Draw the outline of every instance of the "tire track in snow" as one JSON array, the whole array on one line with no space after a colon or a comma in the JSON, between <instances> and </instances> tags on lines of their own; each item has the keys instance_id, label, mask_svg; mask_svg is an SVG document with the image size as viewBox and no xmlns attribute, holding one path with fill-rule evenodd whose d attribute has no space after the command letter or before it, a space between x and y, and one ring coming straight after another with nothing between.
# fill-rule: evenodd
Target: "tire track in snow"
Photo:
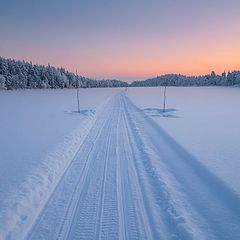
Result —
<instances>
[{"instance_id":1,"label":"tire track in snow","mask_svg":"<svg viewBox=\"0 0 240 240\"><path fill-rule=\"evenodd\" d=\"M143 220L143 225L146 226L148 225L149 230L147 235L148 236L140 239L181 239L181 238L173 222L171 217L166 210L166 205L170 205L168 197L166 197L166 190L162 186L158 184L159 180L155 178L155 175L148 169L151 169L151 161L148 155L143 146L141 137L136 134L135 130L136 126L129 117L130 113L128 108L128 102L126 102L126 96L123 96L123 103L125 107L124 119L127 128L126 135L126 139L129 139L129 146L131 147L132 155L131 163L136 171L135 172L137 176L138 187L142 197L142 201L140 205L138 205L138 209L142 209L142 214L145 207L145 214ZM162 203L160 207L158 203L161 198ZM136 113L132 112L133 116Z\"/></svg>"},{"instance_id":2,"label":"tire track in snow","mask_svg":"<svg viewBox=\"0 0 240 240\"><path fill-rule=\"evenodd\" d=\"M136 174L133 174L135 170L131 165L132 158L132 154L126 134L127 129L126 128L123 109L121 100L121 108L119 120L117 139L118 139L117 150L118 172L117 178L118 184L118 189L119 221L119 239L146 239L146 238L150 239L150 234L146 234L146 227L143 223L143 218L142 214L137 207L137 203L141 197L137 194L136 185L134 188L133 184L136 180Z\"/></svg>"},{"instance_id":3,"label":"tire track in snow","mask_svg":"<svg viewBox=\"0 0 240 240\"><path fill-rule=\"evenodd\" d=\"M105 127L101 133L100 142L96 142L96 147L91 157L95 158L94 152L99 152L99 146L101 146L102 153L100 158L97 159L95 164L88 173L88 178L92 178L87 187L85 184L84 188L89 188L78 203L78 208L75 213L74 219L67 239L116 239L118 233L117 229L118 225L116 192L116 184L114 185L115 178L114 173L116 173L116 162L114 165L114 152L115 146L114 141L116 142L115 132L116 126L116 117L119 109L118 105L118 101L116 101L108 121Z\"/></svg>"}]
</instances>

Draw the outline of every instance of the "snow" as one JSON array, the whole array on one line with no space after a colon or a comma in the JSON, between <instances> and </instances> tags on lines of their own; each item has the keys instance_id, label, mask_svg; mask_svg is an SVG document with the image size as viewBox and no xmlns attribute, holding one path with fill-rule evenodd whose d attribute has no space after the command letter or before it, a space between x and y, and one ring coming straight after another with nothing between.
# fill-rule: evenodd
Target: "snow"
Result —
<instances>
[{"instance_id":1,"label":"snow","mask_svg":"<svg viewBox=\"0 0 240 240\"><path fill-rule=\"evenodd\" d=\"M165 239L240 239L239 225L240 221L240 192L237 171L239 167L239 123L240 111L237 107L240 88L167 88L167 110L163 114L162 107L163 88L94 89L80 89L81 114L76 113L76 90L41 90L0 92L1 131L0 140L2 157L0 163L1 174L0 221L0 238L5 239Z\"/></svg>"},{"instance_id":2,"label":"snow","mask_svg":"<svg viewBox=\"0 0 240 240\"><path fill-rule=\"evenodd\" d=\"M0 138L1 153L0 170L0 213L0 225L4 227L3 236L9 229L14 228L18 231L25 225L29 224L29 212L35 211L34 215L37 215L37 210L47 197L58 181L64 171L73 158L76 152L93 125L98 112L111 95L118 90L114 89L80 89L80 102L81 114L76 113L76 90L54 90L0 91L0 111L1 115L0 124L1 133Z\"/></svg>"},{"instance_id":3,"label":"snow","mask_svg":"<svg viewBox=\"0 0 240 240\"><path fill-rule=\"evenodd\" d=\"M239 104L240 100L240 89L236 88L218 87L167 87L167 110L171 110L165 113L169 117L162 117L163 99L163 88L159 87L155 88L129 88L128 95L133 102L150 117L159 124L159 126L163 129L189 152L192 154L201 162L222 179L240 195L240 182L239 178L240 160L240 124L239 126L240 112Z\"/></svg>"}]
</instances>

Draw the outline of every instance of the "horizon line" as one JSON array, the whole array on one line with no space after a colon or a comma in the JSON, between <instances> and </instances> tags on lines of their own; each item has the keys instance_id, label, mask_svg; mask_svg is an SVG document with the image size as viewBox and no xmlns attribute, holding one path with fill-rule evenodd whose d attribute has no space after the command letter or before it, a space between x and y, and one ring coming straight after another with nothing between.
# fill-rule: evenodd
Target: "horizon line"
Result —
<instances>
[{"instance_id":1,"label":"horizon line","mask_svg":"<svg viewBox=\"0 0 240 240\"><path fill-rule=\"evenodd\" d=\"M154 74L147 76L146 75L141 77L135 76L127 77L129 76L117 77L113 77L115 76L109 77L105 77L109 74L106 74L106 76L99 77L86 75L84 74L77 74L77 76L79 76L90 79L99 81L104 80L116 80L129 83L130 84L137 81L142 81L168 75L179 75L187 77L201 77L209 75L213 72L215 72L217 76L219 76L225 72L226 74L229 72L240 71L240 70L235 69L231 70L226 70L226 69L220 72L216 72L215 70L210 70L210 72L192 74L188 74L179 72L167 72L158 74ZM30 60L11 58L13 57L6 57L0 56L0 58L13 60L14 61L18 61L32 64L33 65L43 66L45 67L49 66L58 69L62 68L66 70L66 71L76 75L76 70L78 73L82 71L79 71L77 67L75 71L75 72L63 66L57 66L53 64L49 63L46 64L35 61L35 62ZM131 82L126 80L128 79L132 81ZM138 79L139 80L134 80L134 79Z\"/></svg>"}]
</instances>

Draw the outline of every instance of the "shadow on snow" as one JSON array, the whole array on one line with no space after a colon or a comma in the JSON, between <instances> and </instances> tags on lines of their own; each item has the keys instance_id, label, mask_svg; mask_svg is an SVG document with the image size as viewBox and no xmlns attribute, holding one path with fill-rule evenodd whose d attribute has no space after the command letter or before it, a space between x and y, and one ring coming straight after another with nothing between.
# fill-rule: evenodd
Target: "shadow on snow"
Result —
<instances>
[{"instance_id":1,"label":"shadow on snow","mask_svg":"<svg viewBox=\"0 0 240 240\"><path fill-rule=\"evenodd\" d=\"M154 108L144 108L146 109L141 109L141 111L142 111L149 116L154 117L163 117L176 118L180 118L180 117L174 114L177 110L175 109L165 109L165 111L162 110L164 109Z\"/></svg>"},{"instance_id":2,"label":"shadow on snow","mask_svg":"<svg viewBox=\"0 0 240 240\"><path fill-rule=\"evenodd\" d=\"M94 115L96 111L91 109L83 109L85 110L80 110L80 112L76 111L64 111L65 114L75 116L82 116L82 115L86 116L90 116Z\"/></svg>"}]
</instances>

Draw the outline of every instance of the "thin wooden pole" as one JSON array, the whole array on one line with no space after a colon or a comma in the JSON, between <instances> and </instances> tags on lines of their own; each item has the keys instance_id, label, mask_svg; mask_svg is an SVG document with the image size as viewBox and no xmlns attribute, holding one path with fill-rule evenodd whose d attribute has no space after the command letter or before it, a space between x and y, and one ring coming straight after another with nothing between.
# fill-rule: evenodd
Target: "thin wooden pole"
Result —
<instances>
[{"instance_id":1,"label":"thin wooden pole","mask_svg":"<svg viewBox=\"0 0 240 240\"><path fill-rule=\"evenodd\" d=\"M77 99L78 113L80 113L79 97L79 84L78 73L76 69L76 80L77 94Z\"/></svg>"},{"instance_id":2,"label":"thin wooden pole","mask_svg":"<svg viewBox=\"0 0 240 240\"><path fill-rule=\"evenodd\" d=\"M163 112L167 111L166 110L166 85L164 88L164 97L163 108Z\"/></svg>"}]
</instances>

